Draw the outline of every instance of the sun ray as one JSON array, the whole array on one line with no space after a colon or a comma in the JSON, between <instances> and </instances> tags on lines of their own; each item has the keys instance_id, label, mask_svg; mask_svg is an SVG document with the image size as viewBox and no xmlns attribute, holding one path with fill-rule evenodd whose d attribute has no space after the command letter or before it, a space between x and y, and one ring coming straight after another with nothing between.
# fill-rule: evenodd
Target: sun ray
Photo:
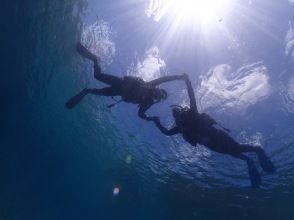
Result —
<instances>
[{"instance_id":1,"label":"sun ray","mask_svg":"<svg viewBox=\"0 0 294 220\"><path fill-rule=\"evenodd\" d=\"M181 23L191 23L206 24L214 20L220 20L225 11L228 7L231 0L162 0L160 2L160 6L159 10L161 14L157 16L157 21L164 14L168 13L173 17L176 22Z\"/></svg>"}]
</instances>

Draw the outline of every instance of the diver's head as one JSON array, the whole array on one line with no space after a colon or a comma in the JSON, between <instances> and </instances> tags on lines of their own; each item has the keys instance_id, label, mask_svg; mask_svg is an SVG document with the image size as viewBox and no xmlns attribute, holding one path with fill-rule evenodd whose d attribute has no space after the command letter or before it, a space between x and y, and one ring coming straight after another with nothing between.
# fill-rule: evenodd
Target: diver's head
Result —
<instances>
[{"instance_id":1,"label":"diver's head","mask_svg":"<svg viewBox=\"0 0 294 220\"><path fill-rule=\"evenodd\" d=\"M190 108L188 107L183 107L179 105L173 105L169 106L172 107L172 112L173 116L175 119L176 123L178 126L185 122L186 120L190 120L189 114L187 115L188 111L189 113Z\"/></svg>"},{"instance_id":2,"label":"diver's head","mask_svg":"<svg viewBox=\"0 0 294 220\"><path fill-rule=\"evenodd\" d=\"M179 105L171 105L172 109L172 113L175 119L180 119L181 115L181 114L183 111L183 107Z\"/></svg>"},{"instance_id":3,"label":"diver's head","mask_svg":"<svg viewBox=\"0 0 294 220\"><path fill-rule=\"evenodd\" d=\"M155 88L153 92L153 98L155 102L159 102L163 100L167 99L167 92L163 89Z\"/></svg>"}]
</instances>

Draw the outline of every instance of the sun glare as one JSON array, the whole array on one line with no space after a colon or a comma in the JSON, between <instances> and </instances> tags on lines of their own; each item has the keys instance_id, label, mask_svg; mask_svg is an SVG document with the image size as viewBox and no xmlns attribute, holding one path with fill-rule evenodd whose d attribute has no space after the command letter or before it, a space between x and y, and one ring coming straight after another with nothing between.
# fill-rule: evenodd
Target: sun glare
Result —
<instances>
[{"instance_id":1,"label":"sun glare","mask_svg":"<svg viewBox=\"0 0 294 220\"><path fill-rule=\"evenodd\" d=\"M170 8L178 19L184 21L190 20L195 21L201 22L202 23L206 23L213 20L221 20L224 13L229 4L229 0L169 0L165 2L168 4L168 8Z\"/></svg>"}]
</instances>

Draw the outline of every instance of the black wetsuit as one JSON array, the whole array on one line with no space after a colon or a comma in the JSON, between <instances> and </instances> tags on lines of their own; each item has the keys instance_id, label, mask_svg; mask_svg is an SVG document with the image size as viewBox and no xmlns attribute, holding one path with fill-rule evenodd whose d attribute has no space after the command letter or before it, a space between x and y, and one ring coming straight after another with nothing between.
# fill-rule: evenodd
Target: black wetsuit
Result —
<instances>
[{"instance_id":1,"label":"black wetsuit","mask_svg":"<svg viewBox=\"0 0 294 220\"><path fill-rule=\"evenodd\" d=\"M196 114L190 110L186 110L188 111L183 113L183 119L180 125L177 124L176 126L179 126L184 139L189 143L194 146L200 144L205 146L212 150L217 152L226 154L235 155L242 153L242 148L239 143L238 143L224 131L213 126L217 123L212 123L209 118L206 114Z\"/></svg>"},{"instance_id":2,"label":"black wetsuit","mask_svg":"<svg viewBox=\"0 0 294 220\"><path fill-rule=\"evenodd\" d=\"M148 118L145 113L153 104L159 101L155 96L155 91L160 89L156 87L162 83L175 80L183 79L183 75L166 76L147 82L142 79L138 77L128 76L123 77L123 78L108 74L102 73L100 66L97 61L97 57L89 51L82 45L79 42L77 45L77 50L82 56L91 60L94 62L94 77L98 80L110 86L100 89L85 89L75 96L69 100L66 104L67 108L73 108L85 95L90 94L106 96L121 96L123 101L130 103L139 104L138 116L142 118L148 120Z\"/></svg>"},{"instance_id":3,"label":"black wetsuit","mask_svg":"<svg viewBox=\"0 0 294 220\"><path fill-rule=\"evenodd\" d=\"M154 91L159 84L175 80L183 79L183 75L166 76L147 82L141 78L132 76L126 76L122 78L107 74L102 73L101 69L96 60L94 62L94 75L96 79L111 86L101 89L93 89L89 92L96 95L113 96L121 96L123 101L130 103L137 104L139 105L138 116L144 119L149 118L144 114L153 104L157 102L154 98Z\"/></svg>"},{"instance_id":4,"label":"black wetsuit","mask_svg":"<svg viewBox=\"0 0 294 220\"><path fill-rule=\"evenodd\" d=\"M182 134L184 139L189 143L194 146L201 144L216 152L227 154L237 157L241 159L245 159L241 152L257 152L258 148L250 145L244 144L240 144L231 137L224 130L216 128L213 125L217 124L215 120L205 113L200 114L197 109L196 102L193 89L190 80L186 78L186 82L188 90L188 94L190 98L190 108L185 108L180 114L179 118L175 118L176 125L170 129L164 128L157 117L153 118L153 120L156 125L164 134L169 135Z\"/></svg>"},{"instance_id":5,"label":"black wetsuit","mask_svg":"<svg viewBox=\"0 0 294 220\"><path fill-rule=\"evenodd\" d=\"M155 124L161 131L163 133L168 136L178 134L182 134L183 138L189 143L194 146L201 144L214 151L221 153L230 155L247 162L251 182L253 187L259 187L261 180L259 173L254 164L253 160L249 157L243 154L246 152L256 152L261 165L265 171L270 173L275 172L275 167L267 157L262 148L244 144L239 144L223 130L213 126L218 123L208 115L204 113L200 114L197 109L194 93L190 80L186 76L186 81L190 103L190 108L180 108L174 113L175 121L175 126L170 129L165 128L160 122L159 117L152 117Z\"/></svg>"},{"instance_id":6,"label":"black wetsuit","mask_svg":"<svg viewBox=\"0 0 294 220\"><path fill-rule=\"evenodd\" d=\"M173 128L169 129L164 128L160 123L159 119L154 120L156 125L162 132L168 136L178 134L182 134L184 140L194 146L200 144L205 146L212 150L220 153L229 154L235 156L241 153L247 145L241 145L238 143L224 131L213 126L216 123L211 123L206 114L196 114L190 109L186 109L181 114L181 119L176 119L176 124Z\"/></svg>"}]
</instances>

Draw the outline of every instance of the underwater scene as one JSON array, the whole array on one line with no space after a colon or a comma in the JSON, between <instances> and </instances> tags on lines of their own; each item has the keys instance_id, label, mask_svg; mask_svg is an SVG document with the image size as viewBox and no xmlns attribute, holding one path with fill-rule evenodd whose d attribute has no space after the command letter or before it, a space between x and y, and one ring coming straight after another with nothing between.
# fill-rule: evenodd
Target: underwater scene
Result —
<instances>
[{"instance_id":1,"label":"underwater scene","mask_svg":"<svg viewBox=\"0 0 294 220\"><path fill-rule=\"evenodd\" d=\"M294 0L66 0L12 0L2 5L1 58L2 73L0 83L1 114L0 149L0 220L90 219L111 220L124 219L133 220L231 220L294 220Z\"/></svg>"}]
</instances>

